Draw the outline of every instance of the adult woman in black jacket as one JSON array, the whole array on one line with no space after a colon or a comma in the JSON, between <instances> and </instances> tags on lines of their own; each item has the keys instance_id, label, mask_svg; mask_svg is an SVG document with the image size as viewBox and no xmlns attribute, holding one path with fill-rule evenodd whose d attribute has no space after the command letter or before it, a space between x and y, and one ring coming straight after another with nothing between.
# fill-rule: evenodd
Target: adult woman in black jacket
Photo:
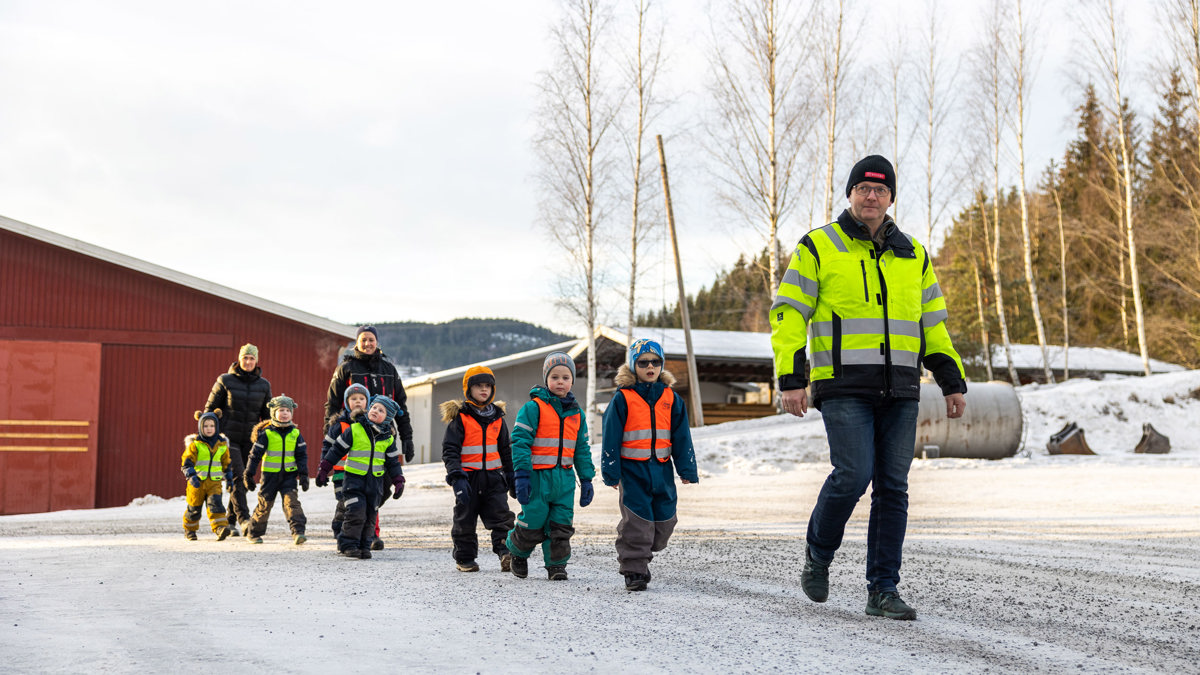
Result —
<instances>
[{"instance_id":1,"label":"adult woman in black jacket","mask_svg":"<svg viewBox=\"0 0 1200 675\"><path fill-rule=\"evenodd\" d=\"M401 442L406 463L414 459L414 450L412 426L406 403L407 397L397 369L378 347L377 330L372 326L362 326L358 329L355 347L352 353L345 356L334 372L329 387L325 409L326 426L341 412L343 405L343 395L348 385L356 383L364 385L372 395L385 395L393 399L403 411L395 417L398 438Z\"/></svg>"},{"instance_id":2,"label":"adult woman in black jacket","mask_svg":"<svg viewBox=\"0 0 1200 675\"><path fill-rule=\"evenodd\" d=\"M270 418L266 403L271 399L271 387L269 381L261 376L262 370L258 363L258 350L253 344L245 344L239 351L238 360L230 366L228 372L219 376L214 384L204 411L222 410L221 431L229 438L231 467L235 476L242 475L252 445L251 432L256 423ZM239 526L244 530L248 527L251 513L247 503L245 487L239 479L232 482L229 508ZM232 534L237 535L238 531L232 519L230 523Z\"/></svg>"}]
</instances>

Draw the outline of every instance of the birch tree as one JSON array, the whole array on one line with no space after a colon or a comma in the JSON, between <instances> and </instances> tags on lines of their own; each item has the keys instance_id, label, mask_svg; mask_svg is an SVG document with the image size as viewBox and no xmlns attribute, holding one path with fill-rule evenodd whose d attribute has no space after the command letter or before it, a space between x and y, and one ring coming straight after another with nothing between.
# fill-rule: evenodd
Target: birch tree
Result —
<instances>
[{"instance_id":1,"label":"birch tree","mask_svg":"<svg viewBox=\"0 0 1200 675\"><path fill-rule=\"evenodd\" d=\"M650 25L650 0L635 0L636 22L636 45L635 54L628 67L631 84L630 89L635 109L632 132L627 135L627 144L630 160L632 192L631 196L630 261L626 342L632 344L635 318L637 283L639 273L638 256L641 245L653 228L655 220L646 216L659 212L652 205L654 178L653 171L643 173L643 164L650 155L644 148L646 129L660 110L660 103L655 96L655 86L663 56L663 31Z\"/></svg>"},{"instance_id":2,"label":"birch tree","mask_svg":"<svg viewBox=\"0 0 1200 675\"><path fill-rule=\"evenodd\" d=\"M954 181L954 172L949 169L944 149L949 145L944 139L954 108L955 86L958 70L947 66L944 50L947 37L940 22L943 14L939 1L933 0L926 5L926 24L922 36L921 67L918 77L921 94L920 102L925 117L923 127L925 183L924 190L926 230L924 243L933 250L933 230L949 206L951 194L957 191L959 186Z\"/></svg>"},{"instance_id":3,"label":"birch tree","mask_svg":"<svg viewBox=\"0 0 1200 675\"><path fill-rule=\"evenodd\" d=\"M1093 65L1102 77L1108 96L1104 106L1115 128L1120 160L1120 177L1124 233L1139 350L1145 375L1150 375L1150 370L1135 232L1132 163L1132 135L1127 123L1123 85L1126 62L1125 49L1127 39L1121 27L1123 19L1117 12L1114 0L1098 0L1093 6L1085 31L1090 49Z\"/></svg>"},{"instance_id":4,"label":"birch tree","mask_svg":"<svg viewBox=\"0 0 1200 675\"><path fill-rule=\"evenodd\" d=\"M1025 132L1026 98L1031 88L1031 72L1029 60L1030 26L1023 11L1023 0L1015 0L1015 13L1013 17L1011 49L1008 54L1015 105L1012 109L1012 124L1018 160L1018 179L1017 183L1020 211L1025 278L1030 297L1032 314L1043 362L1043 372L1047 383L1053 383L1054 379L1048 356L1045 331L1041 313L1037 282L1033 267L1032 242L1030 232L1028 200L1025 182Z\"/></svg>"},{"instance_id":5,"label":"birch tree","mask_svg":"<svg viewBox=\"0 0 1200 675\"><path fill-rule=\"evenodd\" d=\"M819 35L823 114L824 118L825 168L823 216L827 221L833 217L833 191L837 141L839 128L838 103L849 73L848 52L844 46L846 15L846 0L836 0L836 2L817 2L818 24L822 26Z\"/></svg>"},{"instance_id":6,"label":"birch tree","mask_svg":"<svg viewBox=\"0 0 1200 675\"><path fill-rule=\"evenodd\" d=\"M781 223L795 209L793 182L804 139L813 125L800 66L805 62L806 23L798 20L796 5L788 0L739 0L731 5L730 16L718 34L714 34L711 62L714 78L710 87L716 107L715 124L710 130L711 150L721 170L715 176L721 201L728 207L765 232L768 252L767 292L772 294L779 284L778 236Z\"/></svg>"},{"instance_id":7,"label":"birch tree","mask_svg":"<svg viewBox=\"0 0 1200 675\"><path fill-rule=\"evenodd\" d=\"M1005 37L1003 8L997 0L992 2L990 14L984 16L983 41L976 56L975 77L979 98L980 118L991 155L991 197L992 217L990 225L991 233L989 244L995 307L1010 379L1014 386L1020 383L1013 360L1004 302L1002 273L999 263L1002 234L999 205L1000 199L1001 150L1005 136L1005 116L1009 101L1007 94L1010 89L1005 81L1004 54ZM989 228L986 210L981 204L981 214L986 232Z\"/></svg>"},{"instance_id":8,"label":"birch tree","mask_svg":"<svg viewBox=\"0 0 1200 675\"><path fill-rule=\"evenodd\" d=\"M604 218L602 195L611 169L611 157L606 140L616 118L615 96L609 91L601 74L598 45L611 19L611 10L598 0L568 0L562 19L551 32L556 56L552 68L540 74L540 132L535 141L542 195L540 207L541 217L551 238L560 246L572 268L559 286L559 306L579 319L588 332L586 409L590 423L595 421L596 363L595 333L598 325L600 284L597 245Z\"/></svg>"}]
</instances>

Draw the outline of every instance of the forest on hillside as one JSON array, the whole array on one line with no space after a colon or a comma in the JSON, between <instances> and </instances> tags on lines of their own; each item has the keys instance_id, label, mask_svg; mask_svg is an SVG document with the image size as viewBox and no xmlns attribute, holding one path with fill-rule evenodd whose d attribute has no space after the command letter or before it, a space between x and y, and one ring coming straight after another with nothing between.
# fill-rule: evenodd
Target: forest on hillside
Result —
<instances>
[{"instance_id":1,"label":"forest on hillside","mask_svg":"<svg viewBox=\"0 0 1200 675\"><path fill-rule=\"evenodd\" d=\"M382 350L397 366L418 367L431 372L465 365L566 341L573 338L533 324L513 319L493 318L459 318L441 323L401 322L376 324Z\"/></svg>"}]
</instances>

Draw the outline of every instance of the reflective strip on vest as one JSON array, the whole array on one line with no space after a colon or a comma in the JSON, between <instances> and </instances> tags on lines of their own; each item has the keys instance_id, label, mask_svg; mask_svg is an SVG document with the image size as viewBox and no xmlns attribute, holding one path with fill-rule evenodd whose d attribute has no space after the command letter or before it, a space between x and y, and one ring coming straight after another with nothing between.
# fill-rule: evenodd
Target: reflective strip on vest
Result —
<instances>
[{"instance_id":1,"label":"reflective strip on vest","mask_svg":"<svg viewBox=\"0 0 1200 675\"><path fill-rule=\"evenodd\" d=\"M193 446L196 450L197 458L194 468L201 480L210 480L221 481L223 476L222 458L228 451L228 444L223 441L217 443L214 451L206 442L197 439L193 441Z\"/></svg>"},{"instance_id":2,"label":"reflective strip on vest","mask_svg":"<svg viewBox=\"0 0 1200 675\"><path fill-rule=\"evenodd\" d=\"M580 414L574 414L562 419L553 406L539 398L534 398L539 407L539 423L531 445L531 457L533 469L549 469L560 465L564 468L571 468L573 464L573 456L580 426Z\"/></svg>"},{"instance_id":3,"label":"reflective strip on vest","mask_svg":"<svg viewBox=\"0 0 1200 675\"><path fill-rule=\"evenodd\" d=\"M464 429L464 437L461 452L461 468L467 471L501 469L502 465L498 448L498 440L501 426L499 418L491 421L486 425L486 431L477 419L466 413L460 413Z\"/></svg>"},{"instance_id":4,"label":"reflective strip on vest","mask_svg":"<svg viewBox=\"0 0 1200 675\"><path fill-rule=\"evenodd\" d=\"M620 454L621 458L639 461L648 461L652 456L660 462L667 462L671 454L671 412L675 396L672 389L666 388L652 408L636 391L620 389L627 406L627 411Z\"/></svg>"},{"instance_id":5,"label":"reflective strip on vest","mask_svg":"<svg viewBox=\"0 0 1200 675\"><path fill-rule=\"evenodd\" d=\"M266 427L262 430L267 436L267 447L262 463L262 472L267 473L277 473L281 471L292 472L298 471L295 459L295 449L300 433L294 426L285 438L270 427Z\"/></svg>"},{"instance_id":6,"label":"reflective strip on vest","mask_svg":"<svg viewBox=\"0 0 1200 675\"><path fill-rule=\"evenodd\" d=\"M353 441L344 461L345 471L356 475L365 476L369 472L376 477L380 477L384 475L385 456L388 449L393 445L395 437L391 436L379 441L373 440L360 423L351 425Z\"/></svg>"}]
</instances>

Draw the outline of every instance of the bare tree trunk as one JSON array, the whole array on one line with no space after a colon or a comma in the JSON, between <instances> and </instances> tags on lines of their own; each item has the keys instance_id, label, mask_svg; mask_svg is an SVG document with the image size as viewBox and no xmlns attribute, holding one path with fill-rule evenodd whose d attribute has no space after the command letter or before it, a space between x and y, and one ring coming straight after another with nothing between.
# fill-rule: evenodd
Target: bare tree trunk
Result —
<instances>
[{"instance_id":1,"label":"bare tree trunk","mask_svg":"<svg viewBox=\"0 0 1200 675\"><path fill-rule=\"evenodd\" d=\"M1016 20L1014 35L1016 40L1012 66L1014 92L1016 96L1015 121L1015 140L1018 152L1018 189L1020 203L1025 275L1026 282L1031 301L1031 309L1043 362L1043 372L1047 383L1054 383L1054 378L1050 365L1047 348L1045 331L1040 309L1037 281L1033 271L1032 250L1025 179L1024 127L1025 105L1025 94L1029 86L1027 79L1028 67L1026 55L1028 28L1023 20L1022 0L1015 0Z\"/></svg>"},{"instance_id":2,"label":"bare tree trunk","mask_svg":"<svg viewBox=\"0 0 1200 675\"><path fill-rule=\"evenodd\" d=\"M1135 226L1133 217L1132 162L1131 132L1126 125L1124 99L1122 92L1122 72L1124 64L1125 35L1118 28L1118 19L1113 0L1105 0L1100 15L1094 18L1088 32L1094 52L1094 58L1106 79L1111 99L1111 112L1116 124L1121 161L1122 200L1125 241L1129 262L1130 290L1132 295L1138 343L1144 374L1149 375L1150 370L1135 232Z\"/></svg>"},{"instance_id":3,"label":"bare tree trunk","mask_svg":"<svg viewBox=\"0 0 1200 675\"><path fill-rule=\"evenodd\" d=\"M977 311L977 316L980 326L980 337L983 351L986 356L984 360L987 377L989 381L995 380L991 359L992 354L990 342L990 334L985 315L978 256L973 234L975 226L974 218L969 215L968 229L969 237L970 256L975 288ZM988 257L985 250L984 259ZM986 237L986 221L985 223L985 239Z\"/></svg>"},{"instance_id":4,"label":"bare tree trunk","mask_svg":"<svg viewBox=\"0 0 1200 675\"><path fill-rule=\"evenodd\" d=\"M1069 305L1067 291L1067 271L1066 264L1067 254L1061 202L1057 187L1052 187L1052 193L1056 206L1060 251L1060 277L1062 300L1063 346L1063 381L1070 379L1069 362L1070 335L1069 328Z\"/></svg>"},{"instance_id":5,"label":"bare tree trunk","mask_svg":"<svg viewBox=\"0 0 1200 675\"><path fill-rule=\"evenodd\" d=\"M822 70L824 89L823 93L824 99L826 130L826 157L823 214L827 221L832 218L833 178L835 167L835 149L837 137L837 107L840 90L844 76L843 31L845 0L837 0L835 26L822 53Z\"/></svg>"}]
</instances>

